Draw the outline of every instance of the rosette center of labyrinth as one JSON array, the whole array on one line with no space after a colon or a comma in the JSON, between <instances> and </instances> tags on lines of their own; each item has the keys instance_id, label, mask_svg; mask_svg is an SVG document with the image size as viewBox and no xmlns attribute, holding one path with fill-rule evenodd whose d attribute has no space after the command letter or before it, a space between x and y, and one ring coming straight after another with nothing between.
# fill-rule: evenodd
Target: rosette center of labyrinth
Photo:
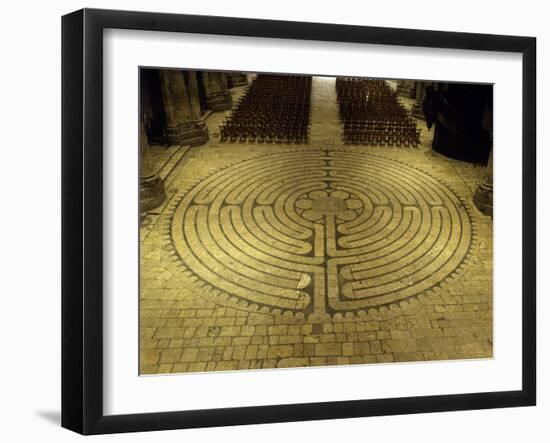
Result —
<instances>
[{"instance_id":1,"label":"rosette center of labyrinth","mask_svg":"<svg viewBox=\"0 0 550 443\"><path fill-rule=\"evenodd\" d=\"M459 270L469 251L472 240L472 223L467 209L461 198L442 182L418 169L374 154L339 151L301 151L275 153L234 164L209 175L182 195L173 214L171 229L173 245L186 268L208 286L201 290L237 301L240 306L281 312L288 311L321 317L387 305L414 297L434 287Z\"/></svg>"}]
</instances>

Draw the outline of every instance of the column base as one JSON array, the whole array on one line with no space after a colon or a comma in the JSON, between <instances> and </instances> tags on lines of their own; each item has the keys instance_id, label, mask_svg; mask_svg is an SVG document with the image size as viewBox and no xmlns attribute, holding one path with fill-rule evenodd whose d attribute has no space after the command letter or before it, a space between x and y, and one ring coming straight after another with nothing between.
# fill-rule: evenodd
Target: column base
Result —
<instances>
[{"instance_id":1,"label":"column base","mask_svg":"<svg viewBox=\"0 0 550 443\"><path fill-rule=\"evenodd\" d=\"M414 81L413 83L407 81L403 83L398 83L397 90L396 88L396 93L401 96L409 98L415 98L416 96L416 89L414 85Z\"/></svg>"},{"instance_id":2,"label":"column base","mask_svg":"<svg viewBox=\"0 0 550 443\"><path fill-rule=\"evenodd\" d=\"M420 119L425 120L425 117L421 107L418 103L415 103L411 110L411 116L417 119Z\"/></svg>"},{"instance_id":3,"label":"column base","mask_svg":"<svg viewBox=\"0 0 550 443\"><path fill-rule=\"evenodd\" d=\"M228 78L229 87L231 88L234 87L245 86L248 84L248 80L246 74L228 74L227 78Z\"/></svg>"},{"instance_id":4,"label":"column base","mask_svg":"<svg viewBox=\"0 0 550 443\"><path fill-rule=\"evenodd\" d=\"M207 107L213 111L221 111L230 110L232 107L232 97L230 92L226 90L227 91L221 91L211 92L207 93L206 97L207 101Z\"/></svg>"},{"instance_id":5,"label":"column base","mask_svg":"<svg viewBox=\"0 0 550 443\"><path fill-rule=\"evenodd\" d=\"M192 122L188 122L167 128L167 139L170 144L175 144L195 146L205 144L209 139L208 129L203 120L199 120Z\"/></svg>"},{"instance_id":6,"label":"column base","mask_svg":"<svg viewBox=\"0 0 550 443\"><path fill-rule=\"evenodd\" d=\"M493 186L487 183L483 183L478 186L475 192L473 197L473 201L477 208L485 215L492 216L493 214Z\"/></svg>"},{"instance_id":7,"label":"column base","mask_svg":"<svg viewBox=\"0 0 550 443\"><path fill-rule=\"evenodd\" d=\"M154 175L150 177L141 178L140 183L140 213L144 213L161 205L164 201L166 197L164 183L158 176Z\"/></svg>"}]
</instances>

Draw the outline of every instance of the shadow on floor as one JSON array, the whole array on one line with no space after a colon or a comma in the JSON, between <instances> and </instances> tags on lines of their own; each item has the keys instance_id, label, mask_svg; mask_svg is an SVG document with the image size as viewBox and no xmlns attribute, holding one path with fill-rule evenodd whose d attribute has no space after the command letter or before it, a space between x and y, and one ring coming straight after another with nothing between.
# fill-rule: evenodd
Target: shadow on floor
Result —
<instances>
[{"instance_id":1,"label":"shadow on floor","mask_svg":"<svg viewBox=\"0 0 550 443\"><path fill-rule=\"evenodd\" d=\"M36 411L36 415L46 421L52 424L59 426L61 423L61 415L60 411L56 410L52 410L48 411Z\"/></svg>"}]
</instances>

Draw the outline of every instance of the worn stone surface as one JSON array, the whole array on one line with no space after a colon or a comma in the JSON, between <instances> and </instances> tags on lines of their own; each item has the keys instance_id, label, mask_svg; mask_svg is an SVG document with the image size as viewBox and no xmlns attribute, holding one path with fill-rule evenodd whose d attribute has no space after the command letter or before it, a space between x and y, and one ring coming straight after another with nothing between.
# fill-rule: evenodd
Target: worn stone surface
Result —
<instances>
[{"instance_id":1,"label":"worn stone surface","mask_svg":"<svg viewBox=\"0 0 550 443\"><path fill-rule=\"evenodd\" d=\"M207 122L212 136L206 145L189 149L175 171L167 189L170 200L159 215L146 219L141 231L140 373L164 373L400 362L407 361L492 357L492 220L479 212L471 202L474 189L484 180L485 168L451 160L430 152L430 135L424 127L420 148L352 147L342 145L333 81L314 78L312 96L311 137L309 145L221 144L215 130L223 114L215 112Z\"/></svg>"}]
</instances>

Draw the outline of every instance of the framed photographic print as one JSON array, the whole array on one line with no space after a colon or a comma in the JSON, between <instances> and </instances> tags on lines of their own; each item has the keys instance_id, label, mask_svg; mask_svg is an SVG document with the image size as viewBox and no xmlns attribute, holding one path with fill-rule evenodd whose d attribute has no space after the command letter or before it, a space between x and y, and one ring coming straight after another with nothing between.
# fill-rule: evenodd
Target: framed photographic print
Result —
<instances>
[{"instance_id":1,"label":"framed photographic print","mask_svg":"<svg viewBox=\"0 0 550 443\"><path fill-rule=\"evenodd\" d=\"M536 241L535 190L535 46L535 38L247 19L85 9L62 17L63 182L62 426L84 434L92 434L535 405L536 396L535 277Z\"/></svg>"}]
</instances>

